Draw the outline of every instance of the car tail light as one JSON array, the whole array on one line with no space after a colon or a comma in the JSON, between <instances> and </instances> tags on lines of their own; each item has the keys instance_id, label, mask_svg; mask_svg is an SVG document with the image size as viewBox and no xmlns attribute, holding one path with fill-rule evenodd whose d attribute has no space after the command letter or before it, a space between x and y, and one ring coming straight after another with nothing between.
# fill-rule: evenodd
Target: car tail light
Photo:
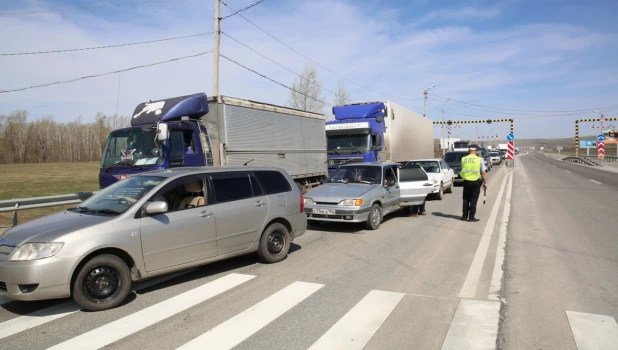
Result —
<instances>
[{"instance_id":1,"label":"car tail light","mask_svg":"<svg viewBox=\"0 0 618 350\"><path fill-rule=\"evenodd\" d=\"M304 196L301 190L300 193L300 212L303 213L304 213Z\"/></svg>"}]
</instances>

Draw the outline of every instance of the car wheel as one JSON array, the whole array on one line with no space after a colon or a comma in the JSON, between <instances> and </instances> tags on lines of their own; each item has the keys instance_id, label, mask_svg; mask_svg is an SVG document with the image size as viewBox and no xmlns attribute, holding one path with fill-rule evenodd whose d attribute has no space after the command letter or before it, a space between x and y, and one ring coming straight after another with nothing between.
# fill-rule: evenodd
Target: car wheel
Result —
<instances>
[{"instance_id":1,"label":"car wheel","mask_svg":"<svg viewBox=\"0 0 618 350\"><path fill-rule=\"evenodd\" d=\"M94 257L82 266L77 275L73 284L73 298L78 305L87 310L92 311L100 311L114 308L121 304L126 298L132 286L132 281L129 268L125 262L116 255L105 254Z\"/></svg>"},{"instance_id":2,"label":"car wheel","mask_svg":"<svg viewBox=\"0 0 618 350\"><path fill-rule=\"evenodd\" d=\"M438 200L442 200L444 196L444 189L443 182L441 182L440 185L439 191L436 195L436 197Z\"/></svg>"},{"instance_id":3,"label":"car wheel","mask_svg":"<svg viewBox=\"0 0 618 350\"><path fill-rule=\"evenodd\" d=\"M367 220L366 225L367 229L372 230L376 230L380 227L382 220L382 209L378 204L374 204L371 209Z\"/></svg>"},{"instance_id":4,"label":"car wheel","mask_svg":"<svg viewBox=\"0 0 618 350\"><path fill-rule=\"evenodd\" d=\"M265 229L261 236L258 251L258 255L261 261L268 263L275 263L284 260L287 256L290 246L290 234L287 228L282 223L273 223Z\"/></svg>"}]
</instances>

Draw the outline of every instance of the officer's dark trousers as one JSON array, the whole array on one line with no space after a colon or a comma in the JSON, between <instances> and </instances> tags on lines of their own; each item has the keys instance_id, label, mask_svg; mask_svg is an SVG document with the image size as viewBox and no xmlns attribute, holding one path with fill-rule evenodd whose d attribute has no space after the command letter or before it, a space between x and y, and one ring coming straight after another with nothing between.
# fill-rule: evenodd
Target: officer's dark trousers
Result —
<instances>
[{"instance_id":1,"label":"officer's dark trousers","mask_svg":"<svg viewBox=\"0 0 618 350\"><path fill-rule=\"evenodd\" d=\"M477 181L464 181L463 186L463 218L475 218L476 208L482 185L482 180L480 179Z\"/></svg>"}]
</instances>

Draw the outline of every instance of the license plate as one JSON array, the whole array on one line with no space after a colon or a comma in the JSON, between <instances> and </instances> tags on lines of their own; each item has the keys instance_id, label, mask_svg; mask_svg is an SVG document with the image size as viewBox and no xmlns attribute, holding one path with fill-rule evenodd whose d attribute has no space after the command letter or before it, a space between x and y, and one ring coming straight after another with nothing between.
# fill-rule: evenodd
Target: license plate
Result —
<instances>
[{"instance_id":1,"label":"license plate","mask_svg":"<svg viewBox=\"0 0 618 350\"><path fill-rule=\"evenodd\" d=\"M312 210L313 214L330 215L335 215L336 210L322 209L314 209Z\"/></svg>"}]
</instances>

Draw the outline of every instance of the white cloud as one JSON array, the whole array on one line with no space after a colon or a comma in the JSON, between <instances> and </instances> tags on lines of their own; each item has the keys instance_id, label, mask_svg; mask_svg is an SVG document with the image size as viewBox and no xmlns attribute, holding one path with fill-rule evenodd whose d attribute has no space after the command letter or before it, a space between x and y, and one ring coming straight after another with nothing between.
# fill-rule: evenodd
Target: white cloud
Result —
<instances>
[{"instance_id":1,"label":"white cloud","mask_svg":"<svg viewBox=\"0 0 618 350\"><path fill-rule=\"evenodd\" d=\"M331 70L359 84L387 94L393 99L422 113L422 101L405 100L422 97L422 91L435 82L438 86L432 92L457 99L478 101L483 104L519 109L524 102L532 104L548 101L533 93L528 96L524 87L556 81L558 90L574 82L570 77L574 69L586 71L586 66L577 64L587 50L614 41L615 37L579 26L559 24L523 24L514 28L502 27L491 30L479 30L463 21L456 25L427 28L412 27L392 14L395 9L386 7L377 12L367 11L350 1L320 1L285 3L279 8L270 8L267 1L243 14L270 33ZM212 31L212 9L195 2L178 1L162 10L145 9L137 6L121 18L80 13L6 17L0 21L1 52L12 52L94 46L147 40ZM115 70L210 50L213 37L207 36L153 44L73 53L30 56L1 57L0 89L25 86ZM116 111L118 76L109 76L75 83L0 95L0 114L17 109L29 109L32 116L55 115L58 120L67 121L79 115L91 120L97 111L112 115ZM212 54L164 65L121 74L120 113L127 115L139 102L203 91L210 95L212 90ZM287 90L221 58L221 93L271 103L283 104L287 98ZM296 72L300 72L307 61L267 36L236 15L222 22L223 31ZM291 85L294 75L223 36L220 52L282 83ZM451 11L449 15L474 21L504 15L498 6L484 10L465 7ZM353 101L374 100L387 98L346 82ZM604 95L590 96L581 101L562 101L567 104L605 105L603 98L612 95L610 90ZM319 68L320 78L326 88L335 91L339 78ZM586 83L585 74L578 75L577 83ZM252 1L235 3L238 10ZM557 109L576 109L582 106L566 106ZM333 96L325 91L323 96L330 101ZM474 111L462 109L461 113L478 114ZM511 98L513 90L517 92L518 100Z\"/></svg>"}]
</instances>

